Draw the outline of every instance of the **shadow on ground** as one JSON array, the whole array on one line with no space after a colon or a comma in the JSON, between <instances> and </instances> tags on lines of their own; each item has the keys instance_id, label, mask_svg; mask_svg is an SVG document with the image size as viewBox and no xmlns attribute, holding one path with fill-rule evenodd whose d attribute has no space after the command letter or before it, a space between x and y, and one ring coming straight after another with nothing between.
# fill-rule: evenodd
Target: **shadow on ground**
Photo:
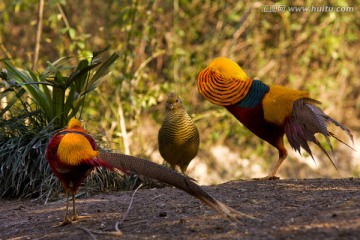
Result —
<instances>
[{"instance_id":1,"label":"shadow on ground","mask_svg":"<svg viewBox=\"0 0 360 240\"><path fill-rule=\"evenodd\" d=\"M132 207L126 219L120 226L123 235L120 239L313 239L357 239L360 235L360 179L317 179L262 181L233 181L221 185L204 187L219 200L240 211L251 215L261 220L241 219L242 224L236 226L230 222L223 216L210 209L196 199L177 189L171 188L140 190L136 193ZM99 231L114 231L115 223L122 219L127 209L133 192L113 192L78 199L78 213L90 217L75 223L61 227L52 227L63 220L65 208L65 200L61 200L44 205L26 200L19 201L13 200L1 200L0 209L0 239L90 239L94 238L84 229ZM113 237L101 235L94 235L98 239L113 239Z\"/></svg>"}]
</instances>

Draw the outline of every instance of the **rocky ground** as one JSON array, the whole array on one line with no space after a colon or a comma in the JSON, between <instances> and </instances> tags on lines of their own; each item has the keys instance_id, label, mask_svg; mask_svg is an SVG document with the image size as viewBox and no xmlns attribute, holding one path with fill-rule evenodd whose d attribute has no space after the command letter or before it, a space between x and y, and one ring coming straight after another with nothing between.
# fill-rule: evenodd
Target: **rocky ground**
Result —
<instances>
[{"instance_id":1,"label":"rocky ground","mask_svg":"<svg viewBox=\"0 0 360 240\"><path fill-rule=\"evenodd\" d=\"M349 179L314 179L262 181L233 181L220 185L204 187L207 191L220 200L239 211L252 215L258 219L241 218L241 223L232 223L225 217L209 208L196 199L181 191L174 188L139 190L135 195L132 206L125 220L119 227L122 232L122 239L313 239L360 239L360 179L356 178ZM53 227L63 220L65 208L65 203L64 199L45 204L29 200L1 200L0 209L0 239L114 239L114 236L100 235L94 231L108 232L115 231L115 224L123 219L130 202L133 192L112 192L94 195L89 197L84 196L77 199L78 213L89 217L63 227Z\"/></svg>"}]
</instances>

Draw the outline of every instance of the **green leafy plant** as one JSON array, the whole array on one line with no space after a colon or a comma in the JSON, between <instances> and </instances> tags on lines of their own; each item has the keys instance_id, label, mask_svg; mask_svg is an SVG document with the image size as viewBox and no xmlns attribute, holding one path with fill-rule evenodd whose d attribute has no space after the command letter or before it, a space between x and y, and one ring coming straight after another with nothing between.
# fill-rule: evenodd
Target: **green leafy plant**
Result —
<instances>
[{"instance_id":1,"label":"green leafy plant","mask_svg":"<svg viewBox=\"0 0 360 240\"><path fill-rule=\"evenodd\" d=\"M8 82L9 86L6 90L0 93L0 99L8 95L11 90L14 93L6 108L0 112L1 117L7 111L26 93L27 93L31 100L35 102L37 106L43 113L48 123L54 120L54 128L62 128L67 122L79 112L84 105L84 101L86 94L93 90L104 81L109 72L110 66L118 59L119 55L115 53L102 62L99 57L106 49L99 52L95 52L92 59L90 61L86 59L80 61L76 67L66 65L71 59L66 57L61 58L52 63L48 63L48 67L41 73L37 74L29 69L18 69L6 60L1 61L6 65L6 71L2 72L4 80ZM67 76L63 75L71 69L75 69Z\"/></svg>"},{"instance_id":2,"label":"green leafy plant","mask_svg":"<svg viewBox=\"0 0 360 240\"><path fill-rule=\"evenodd\" d=\"M36 197L47 198L61 191L59 182L52 173L45 158L45 153L48 141L58 129L64 127L70 118L76 115L80 115L83 107L86 95L93 90L106 79L112 65L118 58L120 54L114 53L103 61L99 56L109 48L93 53L93 58L81 60L76 66L70 65L71 58L61 58L52 63L48 63L48 67L41 73L36 73L28 69L16 68L10 61L2 60L6 68L0 72L1 84L0 100L6 100L6 105L0 112L1 117L0 122L0 197ZM122 176L101 169L93 173L87 182L89 187L96 189L116 189L121 187Z\"/></svg>"}]
</instances>

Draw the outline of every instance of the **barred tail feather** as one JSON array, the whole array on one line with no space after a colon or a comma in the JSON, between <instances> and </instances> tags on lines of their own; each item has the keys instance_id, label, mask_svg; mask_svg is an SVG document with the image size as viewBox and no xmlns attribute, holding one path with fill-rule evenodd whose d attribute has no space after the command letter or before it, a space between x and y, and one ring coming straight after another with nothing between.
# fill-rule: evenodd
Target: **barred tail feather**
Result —
<instances>
[{"instance_id":1,"label":"barred tail feather","mask_svg":"<svg viewBox=\"0 0 360 240\"><path fill-rule=\"evenodd\" d=\"M324 113L319 107L315 106L315 104L319 104L319 102L313 99L307 98L302 98L295 101L293 105L293 109L292 116L289 117L285 123L285 133L287 137L292 148L300 153L300 149L303 148L314 159L310 148L308 144L309 141L315 143L326 155L330 160L333 166L337 169L333 161L334 155L333 147L330 142L330 136L352 149L349 145L345 143L337 137L331 132L330 133L327 129L328 124L331 123L341 128L350 138L353 143L353 137L351 133L347 128ZM316 132L322 134L325 138L330 148L333 155L332 159L328 153L316 138L315 136Z\"/></svg>"},{"instance_id":2,"label":"barred tail feather","mask_svg":"<svg viewBox=\"0 0 360 240\"><path fill-rule=\"evenodd\" d=\"M202 188L194 182L188 177L181 174L173 170L163 166L144 159L123 154L99 151L99 158L112 166L116 168L123 169L128 169L138 174L146 176L167 183L180 189L197 198L210 207L217 211L217 212L225 214L229 219L233 221L238 222L237 217L243 216L244 217L255 219L257 219L249 215L240 212L232 208L227 206L213 197L209 194Z\"/></svg>"}]
</instances>

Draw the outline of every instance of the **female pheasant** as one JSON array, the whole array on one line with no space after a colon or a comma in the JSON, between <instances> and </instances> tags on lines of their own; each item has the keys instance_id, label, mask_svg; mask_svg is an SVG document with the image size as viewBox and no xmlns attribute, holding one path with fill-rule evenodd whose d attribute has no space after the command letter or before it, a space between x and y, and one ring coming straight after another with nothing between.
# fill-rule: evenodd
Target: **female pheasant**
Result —
<instances>
[{"instance_id":1,"label":"female pheasant","mask_svg":"<svg viewBox=\"0 0 360 240\"><path fill-rule=\"evenodd\" d=\"M279 154L279 158L268 176L262 179L279 179L275 175L280 166L287 156L287 151L284 146L283 136L286 136L292 148L300 153L301 147L313 157L308 141L315 142L327 156L335 167L331 157L314 136L317 133L324 135L332 151L333 149L330 143L329 137L333 137L348 146L327 129L327 124L332 123L339 127L348 134L353 142L353 138L349 130L341 124L328 116L317 106L320 102L309 97L308 92L296 90L280 86L273 85L269 86L260 81L249 78L239 65L233 61L223 57L215 59L204 69L199 73L197 85L200 93L203 97L214 104L225 107L232 114L246 127L256 135L278 149Z\"/></svg>"},{"instance_id":2,"label":"female pheasant","mask_svg":"<svg viewBox=\"0 0 360 240\"><path fill-rule=\"evenodd\" d=\"M70 191L72 195L73 207L72 221L77 221L79 217L76 212L75 203L75 196L81 183L90 173L96 167L104 167L111 170L118 169L126 173L130 171L167 183L180 189L197 198L210 207L219 212L224 214L232 220L237 221L238 216L252 217L237 211L227 206L210 195L202 188L191 180L191 179L168 168L144 159L127 155L102 151L98 151L94 139L83 129L79 120L72 118L69 122L67 127L54 135L49 142L47 148L46 157L52 170L62 183L66 194L66 210L65 219L60 225L70 224L71 220L68 213Z\"/></svg>"},{"instance_id":3,"label":"female pheasant","mask_svg":"<svg viewBox=\"0 0 360 240\"><path fill-rule=\"evenodd\" d=\"M174 93L170 93L167 100L165 110L165 117L158 134L158 138L159 150L162 157L170 164L173 170L178 165L184 174L192 159L197 155L199 146L199 133L197 128L183 106L181 100Z\"/></svg>"}]
</instances>

